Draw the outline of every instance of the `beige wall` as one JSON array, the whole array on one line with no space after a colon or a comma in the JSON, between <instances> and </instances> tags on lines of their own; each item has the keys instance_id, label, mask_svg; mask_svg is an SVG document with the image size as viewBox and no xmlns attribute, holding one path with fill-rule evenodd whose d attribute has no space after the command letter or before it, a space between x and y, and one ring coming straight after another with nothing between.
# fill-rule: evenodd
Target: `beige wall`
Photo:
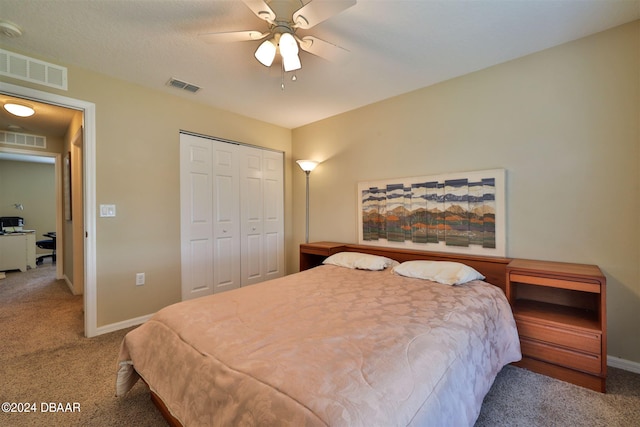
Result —
<instances>
[{"instance_id":1,"label":"beige wall","mask_svg":"<svg viewBox=\"0 0 640 427\"><path fill-rule=\"evenodd\" d=\"M78 87L78 97L96 103L97 131L97 203L117 205L117 218L97 218L97 276L98 326L149 314L180 299L179 130L187 130L286 151L286 159L290 158L290 132L284 129L142 88L87 73L76 72L71 77ZM135 287L136 272L146 272L146 285ZM284 217L290 218L291 210L287 209ZM286 200L290 207L290 196Z\"/></svg>"},{"instance_id":2,"label":"beige wall","mask_svg":"<svg viewBox=\"0 0 640 427\"><path fill-rule=\"evenodd\" d=\"M36 230L36 240L46 239L41 234L51 231L55 231L56 208L55 187L55 169L54 164L33 163L20 161L0 160L0 216L16 216L23 217L25 222L25 229ZM17 210L13 207L14 203L22 203L25 210ZM44 254L51 252L37 248L37 253Z\"/></svg>"},{"instance_id":3,"label":"beige wall","mask_svg":"<svg viewBox=\"0 0 640 427\"><path fill-rule=\"evenodd\" d=\"M148 89L68 65L69 90L65 92L2 77L3 81L94 103L96 107L96 204L116 204L117 218L96 218L97 326L104 326L150 314L169 304L180 301L179 133L181 129L279 150L285 152L285 247L291 246L291 134L290 130L206 106L197 102L199 96L193 95L193 101ZM146 285L135 287L136 272L146 272Z\"/></svg>"},{"instance_id":4,"label":"beige wall","mask_svg":"<svg viewBox=\"0 0 640 427\"><path fill-rule=\"evenodd\" d=\"M640 63L640 22L627 25L315 123L293 131L294 159L308 158L323 161L311 175L310 240L357 241L356 204L356 187L358 181L504 167L507 171L507 256L598 264L608 279L608 311L609 355L640 362L640 320L639 229ZM295 243L304 240L304 173L295 169L293 190Z\"/></svg>"}]
</instances>

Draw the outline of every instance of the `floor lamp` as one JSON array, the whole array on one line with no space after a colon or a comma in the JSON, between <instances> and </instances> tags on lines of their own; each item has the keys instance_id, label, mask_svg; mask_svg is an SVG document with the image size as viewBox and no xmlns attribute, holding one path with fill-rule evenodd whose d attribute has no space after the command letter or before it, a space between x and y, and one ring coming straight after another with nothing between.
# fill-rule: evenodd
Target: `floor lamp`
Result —
<instances>
[{"instance_id":1,"label":"floor lamp","mask_svg":"<svg viewBox=\"0 0 640 427\"><path fill-rule=\"evenodd\" d=\"M310 160L296 160L301 169L305 172L306 176L306 220L305 239L305 243L309 243L309 177L310 173L318 164L318 162Z\"/></svg>"}]
</instances>

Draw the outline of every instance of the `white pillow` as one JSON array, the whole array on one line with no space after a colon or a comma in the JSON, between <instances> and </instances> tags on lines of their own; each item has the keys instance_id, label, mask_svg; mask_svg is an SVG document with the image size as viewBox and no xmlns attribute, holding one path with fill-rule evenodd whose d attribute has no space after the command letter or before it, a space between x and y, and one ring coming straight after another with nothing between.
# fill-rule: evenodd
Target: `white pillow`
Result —
<instances>
[{"instance_id":1,"label":"white pillow","mask_svg":"<svg viewBox=\"0 0 640 427\"><path fill-rule=\"evenodd\" d=\"M462 263L445 261L431 261L417 260L415 261L408 261L394 267L392 271L396 274L408 277L424 279L429 280L448 285L457 285L476 280L482 280L486 278L473 268Z\"/></svg>"},{"instance_id":2,"label":"white pillow","mask_svg":"<svg viewBox=\"0 0 640 427\"><path fill-rule=\"evenodd\" d=\"M326 258L323 262L323 264L329 264L353 269L374 270L382 270L388 267L398 265L398 262L386 257L374 255L355 252L340 252Z\"/></svg>"}]
</instances>

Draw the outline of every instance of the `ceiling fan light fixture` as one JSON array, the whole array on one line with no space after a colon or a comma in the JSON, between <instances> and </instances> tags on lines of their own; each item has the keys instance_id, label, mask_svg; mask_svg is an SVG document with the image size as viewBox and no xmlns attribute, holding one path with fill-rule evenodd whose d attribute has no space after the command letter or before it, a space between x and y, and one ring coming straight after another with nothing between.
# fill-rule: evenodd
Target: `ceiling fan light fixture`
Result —
<instances>
[{"instance_id":1,"label":"ceiling fan light fixture","mask_svg":"<svg viewBox=\"0 0 640 427\"><path fill-rule=\"evenodd\" d=\"M279 50L283 61L283 65L285 72L293 71L297 70L301 68L301 64L300 59L298 55L299 51L298 43L292 34L286 32L281 35L279 42Z\"/></svg>"},{"instance_id":2,"label":"ceiling fan light fixture","mask_svg":"<svg viewBox=\"0 0 640 427\"><path fill-rule=\"evenodd\" d=\"M29 117L35 114L35 110L32 107L20 104L14 103L4 103L4 109L9 112L9 113L19 117Z\"/></svg>"},{"instance_id":3,"label":"ceiling fan light fixture","mask_svg":"<svg viewBox=\"0 0 640 427\"><path fill-rule=\"evenodd\" d=\"M289 57L298 54L299 50L297 42L291 33L283 33L280 38L279 43L280 54L281 54L283 58Z\"/></svg>"},{"instance_id":4,"label":"ceiling fan light fixture","mask_svg":"<svg viewBox=\"0 0 640 427\"><path fill-rule=\"evenodd\" d=\"M332 61L343 60L348 51L331 43L309 35L301 37L295 34L298 29L307 30L356 4L358 0L241 0L255 15L269 24L267 33L257 30L229 31L200 34L207 43L216 43L234 41L262 41L254 54L255 58L266 67L271 67L279 53L281 57L278 65L282 72L282 82L281 86L284 90L284 72L294 72L302 67L299 55L300 49L310 54ZM297 80L294 74L291 80Z\"/></svg>"},{"instance_id":5,"label":"ceiling fan light fixture","mask_svg":"<svg viewBox=\"0 0 640 427\"><path fill-rule=\"evenodd\" d=\"M277 48L271 40L265 40L258 48L255 53L255 57L259 62L268 67L273 63L276 53Z\"/></svg>"},{"instance_id":6,"label":"ceiling fan light fixture","mask_svg":"<svg viewBox=\"0 0 640 427\"><path fill-rule=\"evenodd\" d=\"M284 71L286 72L293 71L297 70L301 68L301 64L299 56L296 54L295 54L287 56L283 56L283 63Z\"/></svg>"}]
</instances>

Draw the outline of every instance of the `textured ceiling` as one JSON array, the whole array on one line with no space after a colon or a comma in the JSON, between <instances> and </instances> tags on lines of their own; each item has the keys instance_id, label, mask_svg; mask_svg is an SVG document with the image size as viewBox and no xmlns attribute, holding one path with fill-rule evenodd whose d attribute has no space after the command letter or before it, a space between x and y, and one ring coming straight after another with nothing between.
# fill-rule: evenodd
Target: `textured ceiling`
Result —
<instances>
[{"instance_id":1,"label":"textured ceiling","mask_svg":"<svg viewBox=\"0 0 640 427\"><path fill-rule=\"evenodd\" d=\"M126 1L104 0L81 1L73 0L0 0L0 19L18 24L23 30L22 38L0 38L2 48L64 64L71 64L288 128L293 128L566 42L640 18L640 0L467 0L358 0L356 5L309 30L298 30L299 35L313 35L349 50L351 54L345 63L336 64L301 52L302 69L297 72L297 82L285 77L285 91L281 89L282 73L278 67L265 68L252 57L259 41L207 45L198 34L239 30L267 30L267 25L238 0L134 0ZM198 93L190 94L165 85L171 76L202 87Z\"/></svg>"}]
</instances>

